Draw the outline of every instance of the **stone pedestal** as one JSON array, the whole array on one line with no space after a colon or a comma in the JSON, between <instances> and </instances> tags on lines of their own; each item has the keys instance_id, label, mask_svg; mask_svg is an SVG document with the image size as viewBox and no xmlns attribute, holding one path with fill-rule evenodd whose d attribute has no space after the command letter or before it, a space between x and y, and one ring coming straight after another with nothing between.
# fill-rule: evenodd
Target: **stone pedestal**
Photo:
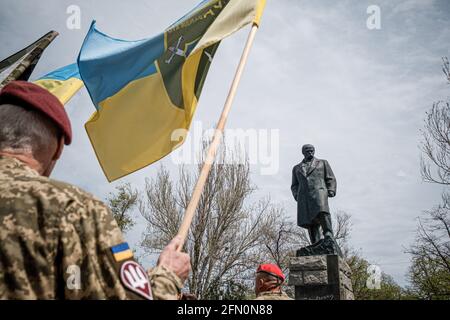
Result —
<instances>
[{"instance_id":1,"label":"stone pedestal","mask_svg":"<svg viewBox=\"0 0 450 320\"><path fill-rule=\"evenodd\" d=\"M354 300L350 277L351 273L350 269L343 259L336 255L314 255L310 256L294 257L290 259L289 272L289 278L288 285L295 286L295 300Z\"/></svg>"}]
</instances>

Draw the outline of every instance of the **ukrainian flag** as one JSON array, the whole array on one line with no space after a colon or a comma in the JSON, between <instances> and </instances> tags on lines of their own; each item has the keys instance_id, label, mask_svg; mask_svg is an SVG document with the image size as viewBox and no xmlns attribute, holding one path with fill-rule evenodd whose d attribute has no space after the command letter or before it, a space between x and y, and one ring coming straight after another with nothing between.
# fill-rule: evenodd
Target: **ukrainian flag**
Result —
<instances>
[{"instance_id":1,"label":"ukrainian flag","mask_svg":"<svg viewBox=\"0 0 450 320\"><path fill-rule=\"evenodd\" d=\"M252 23L259 24L266 0L210 0L201 2L198 6L171 26L164 32L152 38L135 41L126 41L112 38L97 30L94 20L85 39L78 58L78 65L82 79L97 110L86 123L85 127L102 168L108 180L112 181L138 170L162 158L181 145L184 140L173 139L173 134L176 129L188 129L192 120L209 67L221 40L248 24Z\"/></svg>"},{"instance_id":2,"label":"ukrainian flag","mask_svg":"<svg viewBox=\"0 0 450 320\"><path fill-rule=\"evenodd\" d=\"M128 244L129 243L124 242L111 248L112 253L115 260L115 261L119 262L124 260L129 259L133 257L133 254Z\"/></svg>"},{"instance_id":3,"label":"ukrainian flag","mask_svg":"<svg viewBox=\"0 0 450 320\"><path fill-rule=\"evenodd\" d=\"M71 99L76 92L81 89L84 85L82 81L79 73L77 63L60 68L38 79L34 83L46 89L56 96L61 102L64 105Z\"/></svg>"}]
</instances>

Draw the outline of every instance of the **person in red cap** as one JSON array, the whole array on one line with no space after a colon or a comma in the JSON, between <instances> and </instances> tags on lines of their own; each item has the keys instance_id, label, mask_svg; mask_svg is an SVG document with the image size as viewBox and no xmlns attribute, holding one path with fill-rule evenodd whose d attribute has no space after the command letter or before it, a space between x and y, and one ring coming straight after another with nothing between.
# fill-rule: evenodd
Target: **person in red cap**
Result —
<instances>
[{"instance_id":1,"label":"person in red cap","mask_svg":"<svg viewBox=\"0 0 450 320\"><path fill-rule=\"evenodd\" d=\"M132 252L107 206L86 192L72 185L53 180L49 177L64 148L72 142L72 132L69 119L60 101L48 91L32 83L21 81L13 81L4 87L0 92L0 299L176 299L190 271L189 255L177 251L182 241L175 237L160 254L157 266L148 272L135 261Z\"/></svg>"},{"instance_id":2,"label":"person in red cap","mask_svg":"<svg viewBox=\"0 0 450 320\"><path fill-rule=\"evenodd\" d=\"M282 271L277 265L273 264L261 264L257 269L256 273L255 284L255 288L256 300L293 300L287 294L282 291L281 287L285 280L285 277Z\"/></svg>"}]
</instances>

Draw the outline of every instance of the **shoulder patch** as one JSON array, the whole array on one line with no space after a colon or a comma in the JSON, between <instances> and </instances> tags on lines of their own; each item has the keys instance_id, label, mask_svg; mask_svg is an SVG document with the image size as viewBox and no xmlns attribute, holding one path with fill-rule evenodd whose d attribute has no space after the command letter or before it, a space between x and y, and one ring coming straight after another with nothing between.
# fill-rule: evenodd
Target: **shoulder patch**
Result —
<instances>
[{"instance_id":1,"label":"shoulder patch","mask_svg":"<svg viewBox=\"0 0 450 320\"><path fill-rule=\"evenodd\" d=\"M135 293L149 300L153 300L152 293L150 283L146 272L143 267L134 261L130 260L123 263L120 270L120 276L121 280L125 287L129 289Z\"/></svg>"},{"instance_id":2,"label":"shoulder patch","mask_svg":"<svg viewBox=\"0 0 450 320\"><path fill-rule=\"evenodd\" d=\"M130 248L127 242L124 242L120 244L112 247L111 246L111 250L114 258L116 262L119 262L124 260L129 259L133 257L133 253Z\"/></svg>"}]
</instances>

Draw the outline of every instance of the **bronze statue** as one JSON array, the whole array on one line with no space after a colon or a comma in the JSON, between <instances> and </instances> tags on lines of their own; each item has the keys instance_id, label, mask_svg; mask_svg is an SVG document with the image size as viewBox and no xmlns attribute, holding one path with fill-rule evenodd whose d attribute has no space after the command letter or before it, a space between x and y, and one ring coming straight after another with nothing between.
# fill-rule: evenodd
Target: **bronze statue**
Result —
<instances>
[{"instance_id":1,"label":"bronze statue","mask_svg":"<svg viewBox=\"0 0 450 320\"><path fill-rule=\"evenodd\" d=\"M308 230L311 246L298 250L296 255L331 254L340 254L340 250L335 241L333 235L332 225L330 211L327 198L336 196L336 179L330 166L328 161L314 158L315 150L314 146L307 144L302 147L302 151L304 159L293 168L291 189L294 197L297 202L297 221L298 225ZM320 230L321 228L324 238L322 239Z\"/></svg>"}]
</instances>

